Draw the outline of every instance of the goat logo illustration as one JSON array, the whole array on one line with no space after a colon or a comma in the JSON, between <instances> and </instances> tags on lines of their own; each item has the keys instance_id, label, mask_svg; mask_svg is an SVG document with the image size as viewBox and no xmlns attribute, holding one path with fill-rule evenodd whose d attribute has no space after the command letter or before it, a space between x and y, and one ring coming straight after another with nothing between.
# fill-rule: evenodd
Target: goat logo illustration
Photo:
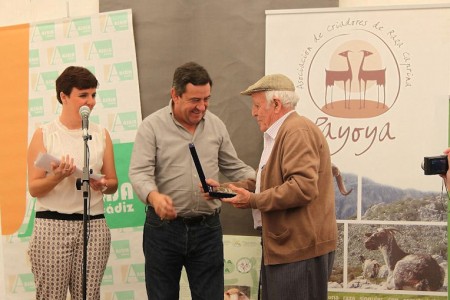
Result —
<instances>
[{"instance_id":1,"label":"goat logo illustration","mask_svg":"<svg viewBox=\"0 0 450 300\"><path fill-rule=\"evenodd\" d=\"M397 59L387 44L381 38L370 32L363 30L358 30L353 33L347 33L332 37L323 43L312 56L310 65L305 77L309 94L316 106L327 115L344 118L370 118L378 116L388 111L397 101L400 91L400 69Z\"/></svg>"}]
</instances>

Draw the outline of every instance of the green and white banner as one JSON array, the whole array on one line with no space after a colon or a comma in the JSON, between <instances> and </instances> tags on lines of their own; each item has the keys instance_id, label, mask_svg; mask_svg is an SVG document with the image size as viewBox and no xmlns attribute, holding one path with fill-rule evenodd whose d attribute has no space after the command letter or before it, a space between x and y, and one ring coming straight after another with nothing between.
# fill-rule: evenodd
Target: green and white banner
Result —
<instances>
[{"instance_id":1,"label":"green and white banner","mask_svg":"<svg viewBox=\"0 0 450 300\"><path fill-rule=\"evenodd\" d=\"M29 140L37 127L41 124L51 121L60 114L61 107L56 98L55 80L64 69L71 65L83 66L91 70L99 81L96 106L91 115L90 120L107 128L113 139L119 183L117 194L105 196L105 210L108 223L112 230L113 239L110 260L105 274L102 290L102 299L143 299L145 295L142 251L140 246L142 238L142 225L145 217L144 206L133 193L128 177L128 168L130 155L136 131L141 121L141 113L137 66L131 10L123 10L72 19L68 18L15 27L0 28L0 37L9 38L10 32L23 36L22 43L14 43L19 48L14 51L26 51L28 57L25 61L28 67L21 70L21 78L28 79L18 84L18 89L28 91L27 95L15 100L25 111L26 119L15 121L27 127L28 136L23 136L24 140ZM7 299L34 299L35 286L27 256L27 249L34 222L34 199L28 193L20 195L14 202L8 201L9 206L2 202L2 214L9 215L8 211L23 212L15 215L15 220L2 218L2 249L4 265L0 266L3 270L6 294ZM14 180L26 188L26 171ZM0 60L9 61L7 52ZM133 297L128 297L130 290ZM9 77L2 73L1 77Z\"/></svg>"}]
</instances>

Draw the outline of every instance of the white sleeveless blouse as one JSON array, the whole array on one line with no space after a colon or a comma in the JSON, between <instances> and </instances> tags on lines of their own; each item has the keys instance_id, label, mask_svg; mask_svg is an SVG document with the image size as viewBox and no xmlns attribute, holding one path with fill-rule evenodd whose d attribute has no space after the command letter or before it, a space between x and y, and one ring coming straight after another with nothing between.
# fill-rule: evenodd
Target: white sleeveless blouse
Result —
<instances>
[{"instance_id":1,"label":"white sleeveless blouse","mask_svg":"<svg viewBox=\"0 0 450 300\"><path fill-rule=\"evenodd\" d=\"M43 141L46 152L60 159L68 154L72 158L74 158L74 163L78 168L82 170L84 165L84 141L82 135L82 129L71 130L66 127L57 118L53 121L41 126L43 133ZM82 214L84 209L84 201L82 191L76 189L76 176L72 175L62 180L53 190L44 196L36 199L35 211L54 211L66 214L78 213ZM93 172L100 175L103 164L103 158L106 144L105 139L105 129L99 125L94 123L89 123L89 133L93 139L88 141L89 153L89 165ZM87 213L90 215L96 215L104 213L103 202L103 194L99 191L95 191L90 189L90 208Z\"/></svg>"}]
</instances>

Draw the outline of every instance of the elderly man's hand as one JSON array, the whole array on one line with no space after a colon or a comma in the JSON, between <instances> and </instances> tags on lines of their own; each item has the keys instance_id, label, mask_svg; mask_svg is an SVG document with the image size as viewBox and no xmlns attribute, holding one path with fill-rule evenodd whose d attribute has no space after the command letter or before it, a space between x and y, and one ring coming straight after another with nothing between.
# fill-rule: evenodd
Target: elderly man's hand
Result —
<instances>
[{"instance_id":1,"label":"elderly man's hand","mask_svg":"<svg viewBox=\"0 0 450 300\"><path fill-rule=\"evenodd\" d=\"M235 195L237 196L230 198L225 198L221 199L222 201L223 202L228 203L232 205L236 208L240 208L243 209L247 208L251 208L249 200L250 200L250 197L251 193L245 189L241 188L239 188L231 184L228 187L237 194Z\"/></svg>"}]
</instances>

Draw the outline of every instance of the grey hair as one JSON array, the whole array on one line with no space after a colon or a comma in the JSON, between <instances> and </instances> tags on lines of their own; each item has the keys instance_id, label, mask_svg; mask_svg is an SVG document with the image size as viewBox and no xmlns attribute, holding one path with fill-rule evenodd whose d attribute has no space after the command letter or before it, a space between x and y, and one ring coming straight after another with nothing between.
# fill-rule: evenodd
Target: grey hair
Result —
<instances>
[{"instance_id":1,"label":"grey hair","mask_svg":"<svg viewBox=\"0 0 450 300\"><path fill-rule=\"evenodd\" d=\"M274 98L275 98L279 99L284 107L289 107L293 109L295 108L299 100L299 98L298 94L294 91L265 91L266 100L268 105L271 103Z\"/></svg>"}]
</instances>

